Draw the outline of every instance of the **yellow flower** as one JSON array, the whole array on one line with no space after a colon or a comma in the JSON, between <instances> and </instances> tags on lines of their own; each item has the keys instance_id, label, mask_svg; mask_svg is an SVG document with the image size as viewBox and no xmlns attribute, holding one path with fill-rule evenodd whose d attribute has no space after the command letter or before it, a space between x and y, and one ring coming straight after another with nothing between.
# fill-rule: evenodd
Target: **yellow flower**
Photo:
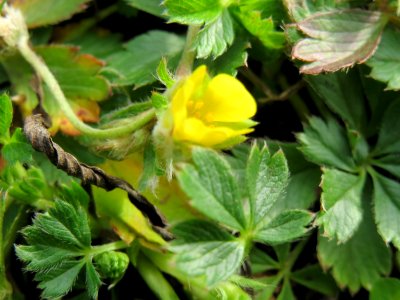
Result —
<instances>
[{"instance_id":1,"label":"yellow flower","mask_svg":"<svg viewBox=\"0 0 400 300\"><path fill-rule=\"evenodd\" d=\"M173 123L172 136L175 141L182 142L210 147L221 148L231 146L247 139L242 135L253 131L252 127L257 123L249 119L255 115L257 109L255 100L242 84L235 78L226 74L220 74L212 79L207 73L206 66L203 65L197 68L188 78L184 79L172 94L171 108Z\"/></svg>"}]
</instances>

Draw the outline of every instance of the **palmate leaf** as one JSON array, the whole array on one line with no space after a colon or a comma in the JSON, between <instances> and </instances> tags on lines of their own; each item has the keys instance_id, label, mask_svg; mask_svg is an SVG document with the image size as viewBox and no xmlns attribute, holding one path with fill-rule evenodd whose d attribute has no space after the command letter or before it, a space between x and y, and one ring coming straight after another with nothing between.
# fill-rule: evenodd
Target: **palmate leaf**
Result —
<instances>
[{"instance_id":1,"label":"palmate leaf","mask_svg":"<svg viewBox=\"0 0 400 300\"><path fill-rule=\"evenodd\" d=\"M25 18L26 23L30 28L47 25L55 24L62 21L70 18L74 14L85 9L86 8L86 4L90 0L72 0L64 1L42 0L12 0L8 1L12 6L21 10Z\"/></svg>"},{"instance_id":2,"label":"palmate leaf","mask_svg":"<svg viewBox=\"0 0 400 300\"><path fill-rule=\"evenodd\" d=\"M90 256L87 256L91 249L91 235L88 221L88 217L84 209L80 204L80 199L75 199L74 205L63 200L55 200L54 207L50 209L45 213L40 213L36 215L32 225L25 227L22 232L28 245L22 245L16 246L16 253L19 258L27 264L27 270L36 272L35 276L35 280L40 282L38 286L43 290L42 297L52 299L62 297L72 289L82 270L85 266L86 280L89 294L92 299L96 298L101 281L92 263Z\"/></svg>"},{"instance_id":3,"label":"palmate leaf","mask_svg":"<svg viewBox=\"0 0 400 300\"><path fill-rule=\"evenodd\" d=\"M244 253L244 244L233 238L230 234L213 224L205 221L197 220L191 220L179 224L173 228L173 232L178 238L173 242L171 249L178 253L176 263L181 270L190 276L205 276L206 280L208 286L212 286L217 283L230 277L239 267L243 259Z\"/></svg>"},{"instance_id":4,"label":"palmate leaf","mask_svg":"<svg viewBox=\"0 0 400 300\"><path fill-rule=\"evenodd\" d=\"M354 9L348 9L314 14L301 22L297 23L297 28L309 37L298 42L294 47L292 53L293 58L312 63L304 64L300 69L301 72L307 74L318 74L322 72L333 72L343 68L349 67L357 63L365 62L375 51L379 43L381 34L384 27L387 22L387 18L384 14L364 10Z\"/></svg>"},{"instance_id":5,"label":"palmate leaf","mask_svg":"<svg viewBox=\"0 0 400 300\"><path fill-rule=\"evenodd\" d=\"M185 166L183 170L178 173L178 179L182 188L191 199L191 204L205 215L212 219L237 230L243 229L246 225L243 208L239 193L238 185L227 162L215 152L201 148L196 148L193 152L193 158L195 166L189 165Z\"/></svg>"},{"instance_id":6,"label":"palmate leaf","mask_svg":"<svg viewBox=\"0 0 400 300\"><path fill-rule=\"evenodd\" d=\"M321 264L324 269L332 268L332 274L336 281L340 287L348 287L351 292L355 294L362 286L369 290L373 284L381 275L385 275L389 273L391 269L391 252L376 231L376 227L373 221L369 205L363 207L364 213L363 220L354 235L345 243L339 244L336 239L330 239L319 235L317 250L319 259Z\"/></svg>"}]
</instances>

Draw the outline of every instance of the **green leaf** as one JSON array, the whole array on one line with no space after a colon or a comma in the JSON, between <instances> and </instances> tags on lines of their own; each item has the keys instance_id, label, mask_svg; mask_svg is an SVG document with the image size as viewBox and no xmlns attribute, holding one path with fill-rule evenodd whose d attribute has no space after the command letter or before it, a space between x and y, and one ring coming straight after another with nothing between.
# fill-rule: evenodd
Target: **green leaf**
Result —
<instances>
[{"instance_id":1,"label":"green leaf","mask_svg":"<svg viewBox=\"0 0 400 300\"><path fill-rule=\"evenodd\" d=\"M314 90L331 109L342 117L349 124L352 129L364 130L366 126L366 115L363 89L357 69L353 69L346 72L337 72L330 74L325 74L317 76L306 76L306 80Z\"/></svg>"},{"instance_id":2,"label":"green leaf","mask_svg":"<svg viewBox=\"0 0 400 300\"><path fill-rule=\"evenodd\" d=\"M284 280L283 286L281 291L278 297L277 296L277 300L293 300L297 299L295 297L289 280Z\"/></svg>"},{"instance_id":3,"label":"green leaf","mask_svg":"<svg viewBox=\"0 0 400 300\"><path fill-rule=\"evenodd\" d=\"M349 67L357 63L361 63L367 60L374 52L378 46L382 30L387 22L387 17L379 12L356 9L349 9L345 10L339 10L314 14L301 22L297 23L297 28L310 37L301 40L294 46L291 57L311 63L303 65L299 71L306 74L318 74L322 72L333 72L343 68Z\"/></svg>"},{"instance_id":4,"label":"green leaf","mask_svg":"<svg viewBox=\"0 0 400 300\"><path fill-rule=\"evenodd\" d=\"M74 0L64 1L42 0L21 0L17 1L13 1L12 6L21 10L27 24L30 28L42 26L55 24L70 18L74 14L83 10L86 8L86 3L90 1L86 0Z\"/></svg>"},{"instance_id":5,"label":"green leaf","mask_svg":"<svg viewBox=\"0 0 400 300\"><path fill-rule=\"evenodd\" d=\"M392 242L400 250L400 184L396 181L392 180L374 172L372 175L374 186L374 194L373 198L374 204L375 220L377 224L378 231L386 243Z\"/></svg>"},{"instance_id":6,"label":"green leaf","mask_svg":"<svg viewBox=\"0 0 400 300\"><path fill-rule=\"evenodd\" d=\"M7 144L5 144L1 150L1 153L5 160L12 164L18 162L22 163L27 162L32 162L32 154L34 151L31 145L27 141L21 129L22 128L17 128L14 132L11 138Z\"/></svg>"},{"instance_id":7,"label":"green leaf","mask_svg":"<svg viewBox=\"0 0 400 300\"><path fill-rule=\"evenodd\" d=\"M43 58L59 83L67 98L72 99L85 99L97 101L105 99L109 94L110 90L107 82L102 76L98 75L99 72L103 66L103 63L94 57L86 55L79 55L76 48L59 45L54 45L50 46L40 46L35 49L39 55Z\"/></svg>"},{"instance_id":8,"label":"green leaf","mask_svg":"<svg viewBox=\"0 0 400 300\"><path fill-rule=\"evenodd\" d=\"M338 293L338 289L332 277L321 269L321 267L317 264L308 266L300 270L293 272L290 277L293 281L302 285L310 289L318 292L328 296L334 296Z\"/></svg>"},{"instance_id":9,"label":"green leaf","mask_svg":"<svg viewBox=\"0 0 400 300\"><path fill-rule=\"evenodd\" d=\"M176 22L184 24L199 25L212 22L221 14L224 8L220 1L210 0L194 0L190 1L172 0L167 0L163 3L167 9L167 14L169 17L171 22Z\"/></svg>"},{"instance_id":10,"label":"green leaf","mask_svg":"<svg viewBox=\"0 0 400 300\"><path fill-rule=\"evenodd\" d=\"M285 10L284 5L281 1L269 0L241 0L239 4L241 10L248 11L260 11L263 18L267 18L272 17L273 20L279 22L284 19L286 14Z\"/></svg>"},{"instance_id":11,"label":"green leaf","mask_svg":"<svg viewBox=\"0 0 400 300\"><path fill-rule=\"evenodd\" d=\"M250 46L248 39L242 36L237 34L231 46L227 50L227 51L220 56L214 60L210 58L204 61L200 60L199 65L206 64L210 73L215 75L221 73L229 74L233 76L236 76L238 68L246 65L248 56L247 51L246 51Z\"/></svg>"},{"instance_id":12,"label":"green leaf","mask_svg":"<svg viewBox=\"0 0 400 300\"><path fill-rule=\"evenodd\" d=\"M400 73L398 70L400 66L400 55L397 50L399 49L400 45L400 33L392 28L386 28L383 33L382 38L377 50L373 56L366 63L372 68L370 76L375 79L387 83L387 90L400 90Z\"/></svg>"},{"instance_id":13,"label":"green leaf","mask_svg":"<svg viewBox=\"0 0 400 300\"><path fill-rule=\"evenodd\" d=\"M391 105L389 105L384 115L384 117L379 134L377 143L373 152L375 156L389 153L394 152L399 152L400 148L400 118L398 117L400 113L400 101L396 100L398 101L393 101Z\"/></svg>"},{"instance_id":14,"label":"green leaf","mask_svg":"<svg viewBox=\"0 0 400 300\"><path fill-rule=\"evenodd\" d=\"M182 50L184 45L184 39L175 34L163 31L153 30L141 35L137 36L125 44L125 51L115 53L108 57L106 71L108 77L112 77L111 80L115 85L130 85L134 84L137 87L157 81L155 76L158 65L163 57L167 57L172 66L176 64L178 57Z\"/></svg>"},{"instance_id":15,"label":"green leaf","mask_svg":"<svg viewBox=\"0 0 400 300\"><path fill-rule=\"evenodd\" d=\"M98 295L98 293L101 283L100 277L98 273L91 262L87 261L85 265L87 291L89 295L92 299L97 299Z\"/></svg>"},{"instance_id":16,"label":"green leaf","mask_svg":"<svg viewBox=\"0 0 400 300\"><path fill-rule=\"evenodd\" d=\"M84 265L84 261L67 261L60 263L57 267L45 274L39 273L35 276L35 280L42 282L37 286L42 289L43 289L42 298L50 298L52 299L61 297L68 293L72 288L80 272Z\"/></svg>"},{"instance_id":17,"label":"green leaf","mask_svg":"<svg viewBox=\"0 0 400 300\"><path fill-rule=\"evenodd\" d=\"M346 134L343 128L335 121L331 119L325 122L318 118L314 117L309 120L309 126L305 127L304 132L297 135L302 145L300 149L310 161L327 166L334 167L351 172L354 168L354 162L352 158L350 146L348 142Z\"/></svg>"},{"instance_id":18,"label":"green leaf","mask_svg":"<svg viewBox=\"0 0 400 300\"><path fill-rule=\"evenodd\" d=\"M285 37L284 33L276 30L275 25L272 18L263 18L261 11L247 10L242 9L238 14L241 22L248 32L259 39L264 47L275 49L280 49L284 46L285 42Z\"/></svg>"},{"instance_id":19,"label":"green leaf","mask_svg":"<svg viewBox=\"0 0 400 300\"><path fill-rule=\"evenodd\" d=\"M323 168L322 189L323 190L321 198L322 206L325 213L319 218L318 223L324 227L324 236L331 238L336 238L339 243L346 242L357 230L363 218L362 203L362 193L364 185L365 177L353 175L337 170Z\"/></svg>"},{"instance_id":20,"label":"green leaf","mask_svg":"<svg viewBox=\"0 0 400 300\"><path fill-rule=\"evenodd\" d=\"M92 55L97 58L103 60L107 60L109 56L110 56L116 52L122 51L123 49L121 42L122 39L120 35L116 34L111 34L100 30L98 31L88 31L76 37L72 37L71 39L68 39L64 42L73 46L79 46L79 53L84 54L88 54Z\"/></svg>"},{"instance_id":21,"label":"green leaf","mask_svg":"<svg viewBox=\"0 0 400 300\"><path fill-rule=\"evenodd\" d=\"M9 138L9 129L11 125L13 114L12 102L11 101L7 94L3 94L1 95L0 96L0 143L5 143Z\"/></svg>"},{"instance_id":22,"label":"green leaf","mask_svg":"<svg viewBox=\"0 0 400 300\"><path fill-rule=\"evenodd\" d=\"M196 37L193 43L194 48L196 49L198 58L205 58L211 55L215 58L223 54L226 50L229 45L231 45L234 39L234 31L232 19L228 11L224 10L218 18L213 21L206 24L200 31Z\"/></svg>"},{"instance_id":23,"label":"green leaf","mask_svg":"<svg viewBox=\"0 0 400 300\"><path fill-rule=\"evenodd\" d=\"M138 9L159 17L166 17L163 15L164 9L161 0L125 0L128 4Z\"/></svg>"},{"instance_id":24,"label":"green leaf","mask_svg":"<svg viewBox=\"0 0 400 300\"><path fill-rule=\"evenodd\" d=\"M374 160L372 164L382 168L386 170L395 176L399 178L400 178L400 154L398 153L392 153L379 158Z\"/></svg>"},{"instance_id":25,"label":"green leaf","mask_svg":"<svg viewBox=\"0 0 400 300\"><path fill-rule=\"evenodd\" d=\"M400 280L396 278L381 278L375 282L371 290L369 300L389 300L400 299Z\"/></svg>"},{"instance_id":26,"label":"green leaf","mask_svg":"<svg viewBox=\"0 0 400 300\"><path fill-rule=\"evenodd\" d=\"M309 230L308 226L314 217L312 213L302 210L291 210L282 213L273 219L269 222L265 224L258 230L255 232L254 239L270 245L280 244L292 241L296 239L305 235Z\"/></svg>"},{"instance_id":27,"label":"green leaf","mask_svg":"<svg viewBox=\"0 0 400 300\"><path fill-rule=\"evenodd\" d=\"M56 298L61 297L70 291L78 279L78 275L85 264L86 280L88 291L93 300L97 293L100 283L97 272L95 271L90 258L86 256L91 248L91 235L88 220L88 216L78 200L76 200L74 205L62 200L55 200L54 207L50 209L45 213L40 213L36 215L32 225L25 227L22 232L28 244L27 246L22 245L16 246L16 252L18 257L27 264L27 270L36 271L35 280L40 282L38 286L43 289L42 298Z\"/></svg>"},{"instance_id":28,"label":"green leaf","mask_svg":"<svg viewBox=\"0 0 400 300\"><path fill-rule=\"evenodd\" d=\"M178 179L181 186L184 191L191 199L191 204L205 215L212 219L235 229L240 230L245 227L245 221L244 214L237 183L232 173L230 166L222 157L213 151L200 148L195 148L193 152L193 158L195 166L189 165L185 166L183 170L178 173Z\"/></svg>"},{"instance_id":29,"label":"green leaf","mask_svg":"<svg viewBox=\"0 0 400 300\"><path fill-rule=\"evenodd\" d=\"M206 276L206 281L208 286L212 286L219 282L228 278L239 268L244 256L244 245L240 242L234 239L231 235L209 222L197 220L191 220L177 225L173 229L173 233L177 238L172 244L171 250L178 252L176 262L178 267L185 273L190 276Z\"/></svg>"},{"instance_id":30,"label":"green leaf","mask_svg":"<svg viewBox=\"0 0 400 300\"><path fill-rule=\"evenodd\" d=\"M272 156L271 157L266 145L261 150L256 144L252 148L248 159L246 173L246 179L250 204L251 219L253 220L253 226L255 226L259 223L262 222L269 210L278 199L286 187L288 182L289 172L285 157L282 151L279 151Z\"/></svg>"},{"instance_id":31,"label":"green leaf","mask_svg":"<svg viewBox=\"0 0 400 300\"><path fill-rule=\"evenodd\" d=\"M255 247L251 250L250 257L251 269L253 274L262 273L266 271L272 270L276 270L280 268L280 264L275 260L272 258L265 252Z\"/></svg>"},{"instance_id":32,"label":"green leaf","mask_svg":"<svg viewBox=\"0 0 400 300\"><path fill-rule=\"evenodd\" d=\"M369 290L373 284L381 275L390 273L391 267L391 252L376 231L376 227L372 220L368 205L366 205L363 221L354 235L346 243L338 244L337 240L324 237L319 235L317 250L320 262L323 269L327 269L332 268L332 274L339 286L340 287L348 287L352 293L356 293L362 286Z\"/></svg>"}]
</instances>

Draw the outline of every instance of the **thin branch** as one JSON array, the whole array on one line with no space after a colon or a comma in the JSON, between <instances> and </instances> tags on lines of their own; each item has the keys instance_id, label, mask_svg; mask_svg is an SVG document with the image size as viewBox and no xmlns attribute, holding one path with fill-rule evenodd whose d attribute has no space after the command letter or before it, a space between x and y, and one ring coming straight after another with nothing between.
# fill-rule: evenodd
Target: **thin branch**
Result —
<instances>
[{"instance_id":1,"label":"thin branch","mask_svg":"<svg viewBox=\"0 0 400 300\"><path fill-rule=\"evenodd\" d=\"M259 104L265 104L270 102L279 101L283 101L288 99L295 94L302 88L305 86L305 81L301 80L289 87L281 93L276 95L270 95L269 97L263 98L258 99Z\"/></svg>"},{"instance_id":2,"label":"thin branch","mask_svg":"<svg viewBox=\"0 0 400 300\"><path fill-rule=\"evenodd\" d=\"M166 220L154 205L150 203L147 199L132 187L128 182L116 177L108 175L101 169L94 166L90 166L80 162L72 155L64 150L57 144L53 142L47 129L42 115L38 114L29 116L25 119L24 132L28 140L32 145L35 150L43 152L56 167L63 170L69 175L76 177L82 180L82 185L92 184L102 188L108 191L119 188L127 192L130 201L142 212L148 217L154 228L165 240L169 240L173 237L168 231L164 229L167 225Z\"/></svg>"}]
</instances>

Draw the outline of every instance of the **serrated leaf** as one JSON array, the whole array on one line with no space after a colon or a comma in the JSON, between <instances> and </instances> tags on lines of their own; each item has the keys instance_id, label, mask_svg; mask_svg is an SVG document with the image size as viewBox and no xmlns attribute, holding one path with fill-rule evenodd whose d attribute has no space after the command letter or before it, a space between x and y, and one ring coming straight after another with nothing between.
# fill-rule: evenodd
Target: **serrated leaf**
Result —
<instances>
[{"instance_id":1,"label":"serrated leaf","mask_svg":"<svg viewBox=\"0 0 400 300\"><path fill-rule=\"evenodd\" d=\"M87 291L89 295L92 299L97 299L99 288L101 284L101 282L100 277L98 273L91 262L86 262L85 266L86 274L86 279Z\"/></svg>"},{"instance_id":2,"label":"serrated leaf","mask_svg":"<svg viewBox=\"0 0 400 300\"><path fill-rule=\"evenodd\" d=\"M35 277L35 280L41 281L38 286L39 288L43 289L42 296L44 298L48 298L52 299L61 297L68 293L72 288L80 272L84 265L84 261L69 261L68 263L64 263L64 262L55 269L46 274L44 277L38 276ZM44 278L49 278L48 281Z\"/></svg>"},{"instance_id":3,"label":"serrated leaf","mask_svg":"<svg viewBox=\"0 0 400 300\"><path fill-rule=\"evenodd\" d=\"M306 80L314 90L331 109L337 113L349 124L352 129L356 129L363 131L366 127L366 120L367 122L364 99L364 94L358 70L351 70L347 72L337 72L330 74L321 74L317 76L306 76Z\"/></svg>"},{"instance_id":4,"label":"serrated leaf","mask_svg":"<svg viewBox=\"0 0 400 300\"><path fill-rule=\"evenodd\" d=\"M307 74L318 74L322 72L333 72L343 68L349 67L357 63L363 63L373 54L379 44L381 33L387 21L387 17L379 12L356 9L348 9L314 14L301 22L297 23L297 28L310 37L300 41L294 46L291 57L311 63L303 65L300 69L301 72Z\"/></svg>"},{"instance_id":5,"label":"serrated leaf","mask_svg":"<svg viewBox=\"0 0 400 300\"><path fill-rule=\"evenodd\" d=\"M324 168L321 187L323 191L321 196L322 206L325 213L322 217L319 218L318 223L324 227L324 236L331 238L336 238L339 243L346 242L357 230L363 218L362 203L362 193L365 179L364 176L357 176L337 170Z\"/></svg>"},{"instance_id":6,"label":"serrated leaf","mask_svg":"<svg viewBox=\"0 0 400 300\"><path fill-rule=\"evenodd\" d=\"M32 161L32 154L34 151L31 145L27 141L23 133L22 132L21 128L17 128L14 132L11 138L7 144L5 144L1 150L1 153L3 157L8 163L13 164L17 162L23 163Z\"/></svg>"},{"instance_id":7,"label":"serrated leaf","mask_svg":"<svg viewBox=\"0 0 400 300\"><path fill-rule=\"evenodd\" d=\"M371 290L369 300L391 300L400 299L400 280L397 278L381 278L375 282Z\"/></svg>"},{"instance_id":8,"label":"serrated leaf","mask_svg":"<svg viewBox=\"0 0 400 300\"><path fill-rule=\"evenodd\" d=\"M288 182L289 172L285 157L282 151L279 151L272 156L271 157L266 145L261 149L256 145L254 145L251 150L247 164L246 173L246 181L249 195L251 219L253 220L253 226L255 226L262 221L272 206L278 199L286 187Z\"/></svg>"},{"instance_id":9,"label":"serrated leaf","mask_svg":"<svg viewBox=\"0 0 400 300\"><path fill-rule=\"evenodd\" d=\"M380 129L377 143L373 152L375 156L389 153L394 152L399 152L400 146L400 118L398 117L400 113L400 101L393 101L387 108L386 112L385 112L383 121Z\"/></svg>"},{"instance_id":10,"label":"serrated leaf","mask_svg":"<svg viewBox=\"0 0 400 300\"><path fill-rule=\"evenodd\" d=\"M191 199L191 204L205 215L212 219L235 229L239 230L245 228L245 218L237 184L228 163L219 155L213 151L200 148L196 148L193 152L193 159L196 166L188 165L178 173L178 179L182 188Z\"/></svg>"},{"instance_id":11,"label":"serrated leaf","mask_svg":"<svg viewBox=\"0 0 400 300\"><path fill-rule=\"evenodd\" d=\"M391 252L376 231L375 225L370 214L368 205L366 204L364 218L355 234L345 243L339 245L335 239L329 239L319 235L317 250L319 259L321 264L324 269L332 268L332 274L340 288L348 287L351 292L356 293L362 286L369 290L373 284L381 275L390 273L391 267Z\"/></svg>"},{"instance_id":12,"label":"serrated leaf","mask_svg":"<svg viewBox=\"0 0 400 300\"><path fill-rule=\"evenodd\" d=\"M387 83L387 90L400 90L400 73L398 70L400 66L400 55L398 51L400 44L400 33L392 28L386 28L382 35L382 39L375 54L366 62L372 69L370 75L374 79Z\"/></svg>"},{"instance_id":13,"label":"serrated leaf","mask_svg":"<svg viewBox=\"0 0 400 300\"><path fill-rule=\"evenodd\" d=\"M1 94L3 95L0 95L0 143L4 143L5 141L9 139L9 129L11 125L13 115L13 111L11 99L5 94Z\"/></svg>"},{"instance_id":14,"label":"serrated leaf","mask_svg":"<svg viewBox=\"0 0 400 300\"><path fill-rule=\"evenodd\" d=\"M138 9L159 17L164 17L166 16L162 13L164 12L164 8L162 5L162 0L125 0L127 4L128 4Z\"/></svg>"},{"instance_id":15,"label":"serrated leaf","mask_svg":"<svg viewBox=\"0 0 400 300\"><path fill-rule=\"evenodd\" d=\"M249 11L260 11L263 18L267 18L271 17L275 21L281 22L280 21L285 18L285 14L286 14L283 2L279 1L271 0L241 0L240 3L240 7L242 10Z\"/></svg>"},{"instance_id":16,"label":"serrated leaf","mask_svg":"<svg viewBox=\"0 0 400 300\"><path fill-rule=\"evenodd\" d=\"M173 243L171 250L178 252L176 262L178 267L184 272L190 276L206 276L206 281L208 286L212 286L217 283L228 278L238 269L242 261L244 254L244 245L240 242L235 240L231 235L209 222L197 220L193 220L178 224L173 228L173 232L177 237L175 244Z\"/></svg>"},{"instance_id":17,"label":"serrated leaf","mask_svg":"<svg viewBox=\"0 0 400 300\"><path fill-rule=\"evenodd\" d=\"M373 173L372 175L374 186L374 194L373 198L374 204L375 220L377 224L378 231L386 243L392 242L400 250L400 185L398 182L385 177L377 173Z\"/></svg>"},{"instance_id":18,"label":"serrated leaf","mask_svg":"<svg viewBox=\"0 0 400 300\"><path fill-rule=\"evenodd\" d=\"M196 49L198 58L205 58L211 55L215 58L223 54L226 50L229 45L231 45L234 39L234 31L232 19L228 10L224 10L218 18L211 22L206 24L200 31L196 37L193 43L194 48Z\"/></svg>"},{"instance_id":19,"label":"serrated leaf","mask_svg":"<svg viewBox=\"0 0 400 300\"><path fill-rule=\"evenodd\" d=\"M288 242L292 241L296 239L305 235L309 230L308 226L313 219L314 218L313 214L307 211L299 210L290 210L280 214L269 222L265 224L259 229L255 232L254 239L270 245L282 244Z\"/></svg>"},{"instance_id":20,"label":"serrated leaf","mask_svg":"<svg viewBox=\"0 0 400 300\"><path fill-rule=\"evenodd\" d=\"M134 85L137 87L151 83L156 81L156 71L160 61L163 57L167 57L171 65L175 65L178 57L184 46L184 39L175 34L163 31L153 30L134 38L125 44L125 51L115 53L108 57L106 71L108 76L115 85Z\"/></svg>"},{"instance_id":21,"label":"serrated leaf","mask_svg":"<svg viewBox=\"0 0 400 300\"><path fill-rule=\"evenodd\" d=\"M300 149L310 161L327 166L330 166L352 172L355 166L352 158L350 146L347 140L346 134L344 130L337 122L332 119L325 122L318 118L314 117L309 120L309 126L305 127L304 132L297 135L302 145Z\"/></svg>"},{"instance_id":22,"label":"serrated leaf","mask_svg":"<svg viewBox=\"0 0 400 300\"><path fill-rule=\"evenodd\" d=\"M208 23L214 21L222 12L224 8L221 3L221 1L209 0L194 0L190 1L172 0L167 0L163 3L167 9L167 14L169 17L171 22L176 22L184 24L200 25L204 23Z\"/></svg>"},{"instance_id":23,"label":"serrated leaf","mask_svg":"<svg viewBox=\"0 0 400 300\"><path fill-rule=\"evenodd\" d=\"M293 281L313 290L328 296L334 296L338 293L338 289L332 277L321 269L321 267L317 264L308 266L300 270L293 272L290 277Z\"/></svg>"},{"instance_id":24,"label":"serrated leaf","mask_svg":"<svg viewBox=\"0 0 400 300\"><path fill-rule=\"evenodd\" d=\"M241 10L238 14L241 22L248 32L260 40L263 46L273 49L280 49L284 46L285 42L285 37L284 33L279 31L275 29L275 25L272 18L262 18L262 14L261 11L255 11L253 10L249 11L245 10Z\"/></svg>"},{"instance_id":25,"label":"serrated leaf","mask_svg":"<svg viewBox=\"0 0 400 300\"><path fill-rule=\"evenodd\" d=\"M204 61L200 60L199 65L206 64L208 69L211 74L218 74L222 73L229 74L233 76L236 76L238 68L246 65L248 56L247 51L246 51L250 46L248 39L237 34L232 44L227 50L227 51L220 56L214 60L210 58Z\"/></svg>"},{"instance_id":26,"label":"serrated leaf","mask_svg":"<svg viewBox=\"0 0 400 300\"><path fill-rule=\"evenodd\" d=\"M27 24L31 28L40 26L56 24L64 20L69 19L72 15L85 9L86 8L86 4L90 0L72 0L64 1L42 0L12 0L8 2L13 5L12 6L21 10Z\"/></svg>"}]
</instances>

